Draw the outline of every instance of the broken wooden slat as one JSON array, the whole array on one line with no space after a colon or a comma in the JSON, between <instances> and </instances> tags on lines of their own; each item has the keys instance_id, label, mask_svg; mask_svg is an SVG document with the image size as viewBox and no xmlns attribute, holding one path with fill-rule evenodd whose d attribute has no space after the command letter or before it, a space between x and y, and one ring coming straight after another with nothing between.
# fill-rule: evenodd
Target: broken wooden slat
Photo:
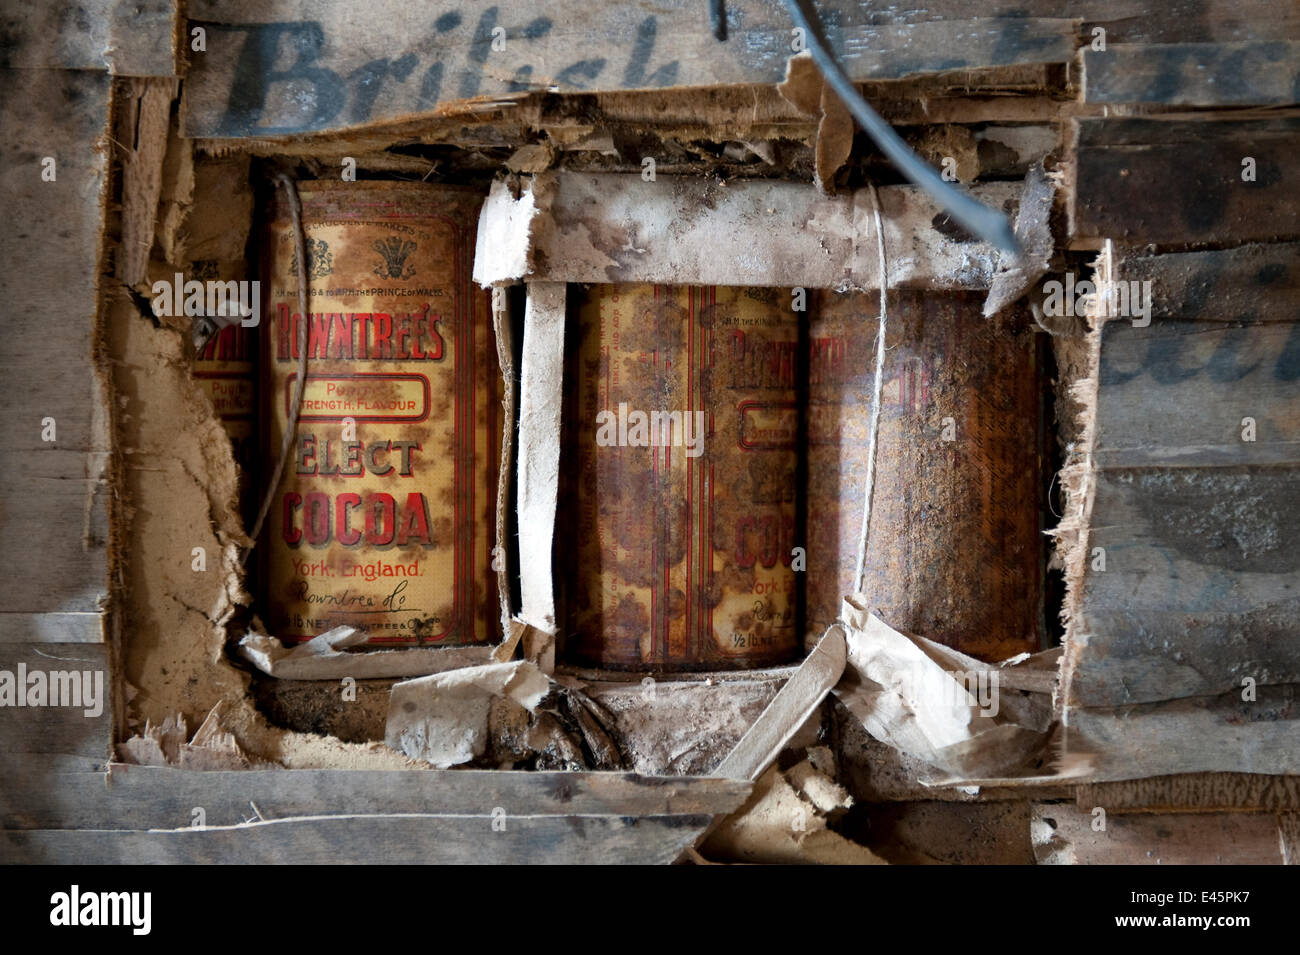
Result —
<instances>
[{"instance_id":1,"label":"broken wooden slat","mask_svg":"<svg viewBox=\"0 0 1300 955\"><path fill-rule=\"evenodd\" d=\"M203 26L208 35L206 55L191 58L187 87L186 135L222 137L278 136L363 125L423 112L448 112L452 103L490 104L532 90L582 92L780 82L792 52L790 16L778 5L729 6L728 42L717 42L698 3L677 0L648 9L628 4L602 4L579 10L560 0L540 0L521 10L508 7L467 8L442 0L414 11L395 0L377 0L363 10L344 2L286 2L270 18L258 0L200 0L187 6L191 26ZM853 0L823 0L818 10L851 77L860 80L1011 64L1063 63L1074 56L1076 22L1048 3L1026 15L973 14L958 0L938 0L924 9L900 11L885 20L865 18ZM287 50L303 51L296 65L284 64Z\"/></svg>"},{"instance_id":2,"label":"broken wooden slat","mask_svg":"<svg viewBox=\"0 0 1300 955\"><path fill-rule=\"evenodd\" d=\"M1089 782L1201 772L1235 772L1275 775L1300 775L1300 749L1296 745L1300 705L1296 686L1257 686L1252 701L1243 700L1239 692L1109 708L1084 708L1067 705L1065 712L1065 752L1089 763Z\"/></svg>"},{"instance_id":3,"label":"broken wooden slat","mask_svg":"<svg viewBox=\"0 0 1300 955\"><path fill-rule=\"evenodd\" d=\"M0 497L4 504L8 575L0 603L9 639L40 639L31 634L49 629L15 613L98 613L106 591L107 502L104 475L109 447L106 404L102 384L91 363L98 311L96 280L100 249L101 195L109 158L101 147L109 109L109 80L106 74L38 69L0 69L0 97L10 159L0 167L0 186L12 227L0 242L6 267L0 275L0 293L7 302L20 303L6 318L6 346L0 353L0 369L9 395L21 397L0 404Z\"/></svg>"},{"instance_id":4,"label":"broken wooden slat","mask_svg":"<svg viewBox=\"0 0 1300 955\"><path fill-rule=\"evenodd\" d=\"M1149 243L1188 245L1212 240L1222 244L1300 237L1300 166L1293 161L1300 144L1300 118L1248 120L1209 119L1193 120L1128 119L1077 119L1077 152L1069 203L1071 236L1076 240L1112 239L1130 244Z\"/></svg>"},{"instance_id":5,"label":"broken wooden slat","mask_svg":"<svg viewBox=\"0 0 1300 955\"><path fill-rule=\"evenodd\" d=\"M126 79L120 86L119 108L127 112L121 125L135 134L122 158L122 187L121 236L116 261L116 274L127 286L136 287L144 281L155 239L155 229L162 186L164 156L166 152L172 105L178 81L169 79Z\"/></svg>"},{"instance_id":6,"label":"broken wooden slat","mask_svg":"<svg viewBox=\"0 0 1300 955\"><path fill-rule=\"evenodd\" d=\"M240 653L266 675L287 680L340 680L351 676L353 680L415 677L457 668L485 664L491 658L492 648L479 646L416 647L398 650L376 649L351 653L344 652L345 648L362 646L369 640L369 634L345 626L335 628L299 645L287 648L274 638L249 632L239 643Z\"/></svg>"},{"instance_id":7,"label":"broken wooden slat","mask_svg":"<svg viewBox=\"0 0 1300 955\"><path fill-rule=\"evenodd\" d=\"M1300 811L1300 777L1235 773L1204 773L1082 784L1075 789L1076 806L1086 812L1099 805L1109 812L1238 811L1242 809Z\"/></svg>"},{"instance_id":8,"label":"broken wooden slat","mask_svg":"<svg viewBox=\"0 0 1300 955\"><path fill-rule=\"evenodd\" d=\"M871 196L867 189L828 198L806 183L746 179L725 184L697 178L660 176L651 182L630 174L560 172L536 177L517 201L505 187L494 188L481 213L480 230L492 238L492 269L476 261L475 280L482 284L519 280L586 283L645 282L658 284L871 289L879 286L879 248ZM890 288L988 289L1001 260L999 252L961 230L920 190L911 186L888 186L879 189ZM972 186L971 195L991 206L1013 214L1023 188L1018 183L996 182Z\"/></svg>"},{"instance_id":9,"label":"broken wooden slat","mask_svg":"<svg viewBox=\"0 0 1300 955\"><path fill-rule=\"evenodd\" d=\"M1225 43L1147 44L1108 43L1104 50L1083 49L1083 89L1085 103L1152 103L1187 106L1287 105L1297 103L1300 80L1300 43L1277 38L1256 41Z\"/></svg>"},{"instance_id":10,"label":"broken wooden slat","mask_svg":"<svg viewBox=\"0 0 1300 955\"><path fill-rule=\"evenodd\" d=\"M1103 830L1092 828L1099 817L1068 804L1035 804L1030 826L1034 852L1038 864L1168 865L1191 864L1282 864L1278 815L1271 813L1174 814L1106 815Z\"/></svg>"},{"instance_id":11,"label":"broken wooden slat","mask_svg":"<svg viewBox=\"0 0 1300 955\"><path fill-rule=\"evenodd\" d=\"M1300 319L1300 243L1247 244L1230 249L1149 255L1132 249L1121 252L1113 270L1118 281L1150 282L1151 319L1175 318L1231 322L1295 322Z\"/></svg>"},{"instance_id":12,"label":"broken wooden slat","mask_svg":"<svg viewBox=\"0 0 1300 955\"><path fill-rule=\"evenodd\" d=\"M378 864L665 864L671 862L713 819L708 815L615 815L495 816L488 812L471 815L424 814L293 818L235 826L143 831L107 830L28 830L4 832L0 839L0 861L6 863L91 864Z\"/></svg>"},{"instance_id":13,"label":"broken wooden slat","mask_svg":"<svg viewBox=\"0 0 1300 955\"><path fill-rule=\"evenodd\" d=\"M50 770L9 791L0 826L7 829L48 829L61 828L126 830L182 828L193 823L195 807L200 807L209 826L234 826L259 813L265 819L350 815L439 813L449 815L488 816L496 806L513 816L618 816L715 815L730 812L744 802L751 789L749 782L705 777L654 777L617 773L522 772L491 770L263 770L198 772L168 768L113 764L109 774Z\"/></svg>"},{"instance_id":14,"label":"broken wooden slat","mask_svg":"<svg viewBox=\"0 0 1300 955\"><path fill-rule=\"evenodd\" d=\"M819 706L843 674L847 659L844 628L837 624L829 629L755 722L714 772L718 776L735 779L755 780L778 755L784 746Z\"/></svg>"}]
</instances>

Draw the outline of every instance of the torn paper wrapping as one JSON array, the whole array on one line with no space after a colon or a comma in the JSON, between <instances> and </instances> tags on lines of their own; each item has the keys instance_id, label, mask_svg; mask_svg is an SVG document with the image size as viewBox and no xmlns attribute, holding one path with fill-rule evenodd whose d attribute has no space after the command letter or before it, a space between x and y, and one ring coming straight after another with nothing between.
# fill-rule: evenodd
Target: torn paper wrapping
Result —
<instances>
[{"instance_id":1,"label":"torn paper wrapping","mask_svg":"<svg viewBox=\"0 0 1300 955\"><path fill-rule=\"evenodd\" d=\"M533 275L533 233L538 219L548 208L550 176L539 175L530 178L527 185L516 198L511 183L499 180L492 183L489 195L480 212L473 269L473 281L484 287L517 281Z\"/></svg>"},{"instance_id":2,"label":"torn paper wrapping","mask_svg":"<svg viewBox=\"0 0 1300 955\"><path fill-rule=\"evenodd\" d=\"M829 776L817 770L807 759L784 772L772 765L758 780L750 799L737 811L723 820L708 836L699 851L704 860L767 864L886 864L884 860L867 848L851 841L828 826L854 803L848 793Z\"/></svg>"},{"instance_id":3,"label":"torn paper wrapping","mask_svg":"<svg viewBox=\"0 0 1300 955\"><path fill-rule=\"evenodd\" d=\"M238 643L240 654L264 673L280 679L295 680L382 679L420 676L487 663L493 648L480 646L368 651L364 653L348 653L343 651L366 644L369 635L352 627L340 626L319 635L307 642L291 648L285 648L277 638L250 632Z\"/></svg>"},{"instance_id":4,"label":"torn paper wrapping","mask_svg":"<svg viewBox=\"0 0 1300 955\"><path fill-rule=\"evenodd\" d=\"M410 757L425 760L440 769L469 762L487 753L494 722L522 717L535 712L538 705L550 690L551 682L537 667L525 660L508 663L472 667L395 684L391 691L385 743Z\"/></svg>"},{"instance_id":5,"label":"torn paper wrapping","mask_svg":"<svg viewBox=\"0 0 1300 955\"><path fill-rule=\"evenodd\" d=\"M861 597L845 599L843 612L848 648L846 672L834 692L874 738L958 778L992 776L1011 771L1025 763L1045 745L1051 717L1050 694L1020 691L1002 683L1002 670L927 639L898 632L864 609Z\"/></svg>"},{"instance_id":6,"label":"torn paper wrapping","mask_svg":"<svg viewBox=\"0 0 1300 955\"><path fill-rule=\"evenodd\" d=\"M855 130L854 121L846 106L826 81L809 53L806 51L788 59L785 80L776 87L781 96L804 113L819 117L814 149L814 183L823 192L831 192L834 175L848 159L851 153Z\"/></svg>"},{"instance_id":7,"label":"torn paper wrapping","mask_svg":"<svg viewBox=\"0 0 1300 955\"><path fill-rule=\"evenodd\" d=\"M192 770L241 770L257 768L274 768L273 764L250 758L239 745L223 720L223 702L217 702L188 742L185 716L179 713L169 716L160 725L147 721L143 732L117 745L117 756L122 762L148 766L169 766Z\"/></svg>"},{"instance_id":8,"label":"torn paper wrapping","mask_svg":"<svg viewBox=\"0 0 1300 955\"><path fill-rule=\"evenodd\" d=\"M1049 222L1059 177L1045 172L1042 162L1038 161L1031 166L1026 175L1015 221L1015 235L1021 246L1021 254L1003 262L995 275L983 308L984 317L990 317L1026 293L1048 270L1054 246Z\"/></svg>"},{"instance_id":9,"label":"torn paper wrapping","mask_svg":"<svg viewBox=\"0 0 1300 955\"><path fill-rule=\"evenodd\" d=\"M810 184L768 180L720 181L659 175L651 182L636 174L559 172L533 177L516 199L507 183L495 184L481 212L474 280L483 286L521 280L584 283L644 282L657 284L872 289L880 284L879 251L871 198L867 189L828 198ZM1002 258L998 250L965 234L919 189L908 185L879 188L890 287L963 290L988 289ZM1018 183L994 182L971 187L973 197L1004 212L1013 210L1021 189Z\"/></svg>"}]
</instances>

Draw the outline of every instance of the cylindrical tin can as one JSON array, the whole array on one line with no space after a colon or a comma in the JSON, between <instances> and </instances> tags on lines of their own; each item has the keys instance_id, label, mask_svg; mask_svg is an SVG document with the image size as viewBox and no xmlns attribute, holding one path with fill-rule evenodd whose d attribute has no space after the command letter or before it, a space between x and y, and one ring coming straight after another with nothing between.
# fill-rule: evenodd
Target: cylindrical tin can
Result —
<instances>
[{"instance_id":1,"label":"cylindrical tin can","mask_svg":"<svg viewBox=\"0 0 1300 955\"><path fill-rule=\"evenodd\" d=\"M499 383L486 294L470 283L479 193L461 188L394 182L300 182L308 277L308 366L301 411L288 461L265 525L262 560L269 627L282 638L299 641L343 623L368 631L374 644L465 644L496 638L495 576L490 570L498 449ZM277 190L264 248L262 367L265 420L263 454L272 463L279 454L298 375L300 312L293 224L283 194Z\"/></svg>"},{"instance_id":2,"label":"cylindrical tin can","mask_svg":"<svg viewBox=\"0 0 1300 955\"><path fill-rule=\"evenodd\" d=\"M799 325L788 290L621 285L594 287L576 295L576 342L569 366L575 384L568 398L569 516L561 525L573 538L561 562L568 572L564 634L567 659L608 668L693 670L749 667L789 662L798 646L796 571L792 567L797 509Z\"/></svg>"},{"instance_id":3,"label":"cylindrical tin can","mask_svg":"<svg viewBox=\"0 0 1300 955\"><path fill-rule=\"evenodd\" d=\"M866 551L864 590L871 610L893 627L937 640L982 659L995 660L1039 649L1043 631L1042 453L1044 404L1038 345L1026 315L1013 309L989 320L982 316L982 296L966 293L891 291L870 539ZM808 449L807 618L809 635L819 635L839 614L841 597L856 590L854 575L861 536L879 295L818 292L811 315Z\"/></svg>"}]
</instances>

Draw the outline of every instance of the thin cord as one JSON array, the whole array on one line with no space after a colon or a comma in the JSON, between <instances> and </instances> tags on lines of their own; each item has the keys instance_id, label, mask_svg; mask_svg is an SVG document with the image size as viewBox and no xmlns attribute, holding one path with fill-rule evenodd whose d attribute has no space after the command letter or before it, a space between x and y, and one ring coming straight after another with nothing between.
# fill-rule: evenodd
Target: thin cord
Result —
<instances>
[{"instance_id":1,"label":"thin cord","mask_svg":"<svg viewBox=\"0 0 1300 955\"><path fill-rule=\"evenodd\" d=\"M825 42L815 10L810 17L804 5L808 0L784 0L785 6L796 26L804 31L808 50L823 76L868 135L906 178L924 190L954 219L969 231L1008 253L1019 255L1020 247L1010 223L1006 216L984 205L943 179L914 153L890 126L865 101Z\"/></svg>"},{"instance_id":2,"label":"thin cord","mask_svg":"<svg viewBox=\"0 0 1300 955\"><path fill-rule=\"evenodd\" d=\"M878 194L874 184L869 182L868 187L871 196L878 249L880 300L873 396L869 425L868 457L864 496L865 500L861 538L858 552L856 576L856 593L864 593L866 564L866 557L868 548L874 491L876 462L886 349L887 299L888 278L883 227Z\"/></svg>"},{"instance_id":3,"label":"thin cord","mask_svg":"<svg viewBox=\"0 0 1300 955\"><path fill-rule=\"evenodd\" d=\"M293 227L298 277L298 293L300 317L298 336L299 359L296 382L288 420L279 456L251 532L252 542L241 558L241 566L257 543L263 525L280 483L295 435L300 416L308 362L308 273L309 265L306 255L305 240L300 199L294 181L281 172L274 176L287 195Z\"/></svg>"}]
</instances>

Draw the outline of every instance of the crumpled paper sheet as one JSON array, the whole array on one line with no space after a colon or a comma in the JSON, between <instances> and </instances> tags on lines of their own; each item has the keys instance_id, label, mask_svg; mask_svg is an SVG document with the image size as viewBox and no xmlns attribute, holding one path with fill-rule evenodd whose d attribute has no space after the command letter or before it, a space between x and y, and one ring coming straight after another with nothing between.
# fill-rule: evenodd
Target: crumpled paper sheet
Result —
<instances>
[{"instance_id":1,"label":"crumpled paper sheet","mask_svg":"<svg viewBox=\"0 0 1300 955\"><path fill-rule=\"evenodd\" d=\"M488 749L494 722L509 721L534 713L551 688L551 680L529 661L516 661L461 669L395 684L391 690L385 740L386 744L412 758L424 760L441 769L479 759Z\"/></svg>"},{"instance_id":2,"label":"crumpled paper sheet","mask_svg":"<svg viewBox=\"0 0 1300 955\"><path fill-rule=\"evenodd\" d=\"M321 634L298 646L286 648L276 638L251 632L241 639L238 648L241 655L265 674L281 679L300 680L377 679L421 676L489 661L492 649L486 646L462 646L438 648L415 648L396 650L372 650L365 653L347 653L342 651L366 643L369 635L352 627L340 626Z\"/></svg>"},{"instance_id":3,"label":"crumpled paper sheet","mask_svg":"<svg viewBox=\"0 0 1300 955\"><path fill-rule=\"evenodd\" d=\"M833 692L860 721L871 736L958 779L998 776L1026 763L1045 746L1052 713L1050 693L1017 691L1000 681L1000 667L982 662L930 640L898 632L866 610L862 597L845 598L842 615L849 650L844 676Z\"/></svg>"}]
</instances>

